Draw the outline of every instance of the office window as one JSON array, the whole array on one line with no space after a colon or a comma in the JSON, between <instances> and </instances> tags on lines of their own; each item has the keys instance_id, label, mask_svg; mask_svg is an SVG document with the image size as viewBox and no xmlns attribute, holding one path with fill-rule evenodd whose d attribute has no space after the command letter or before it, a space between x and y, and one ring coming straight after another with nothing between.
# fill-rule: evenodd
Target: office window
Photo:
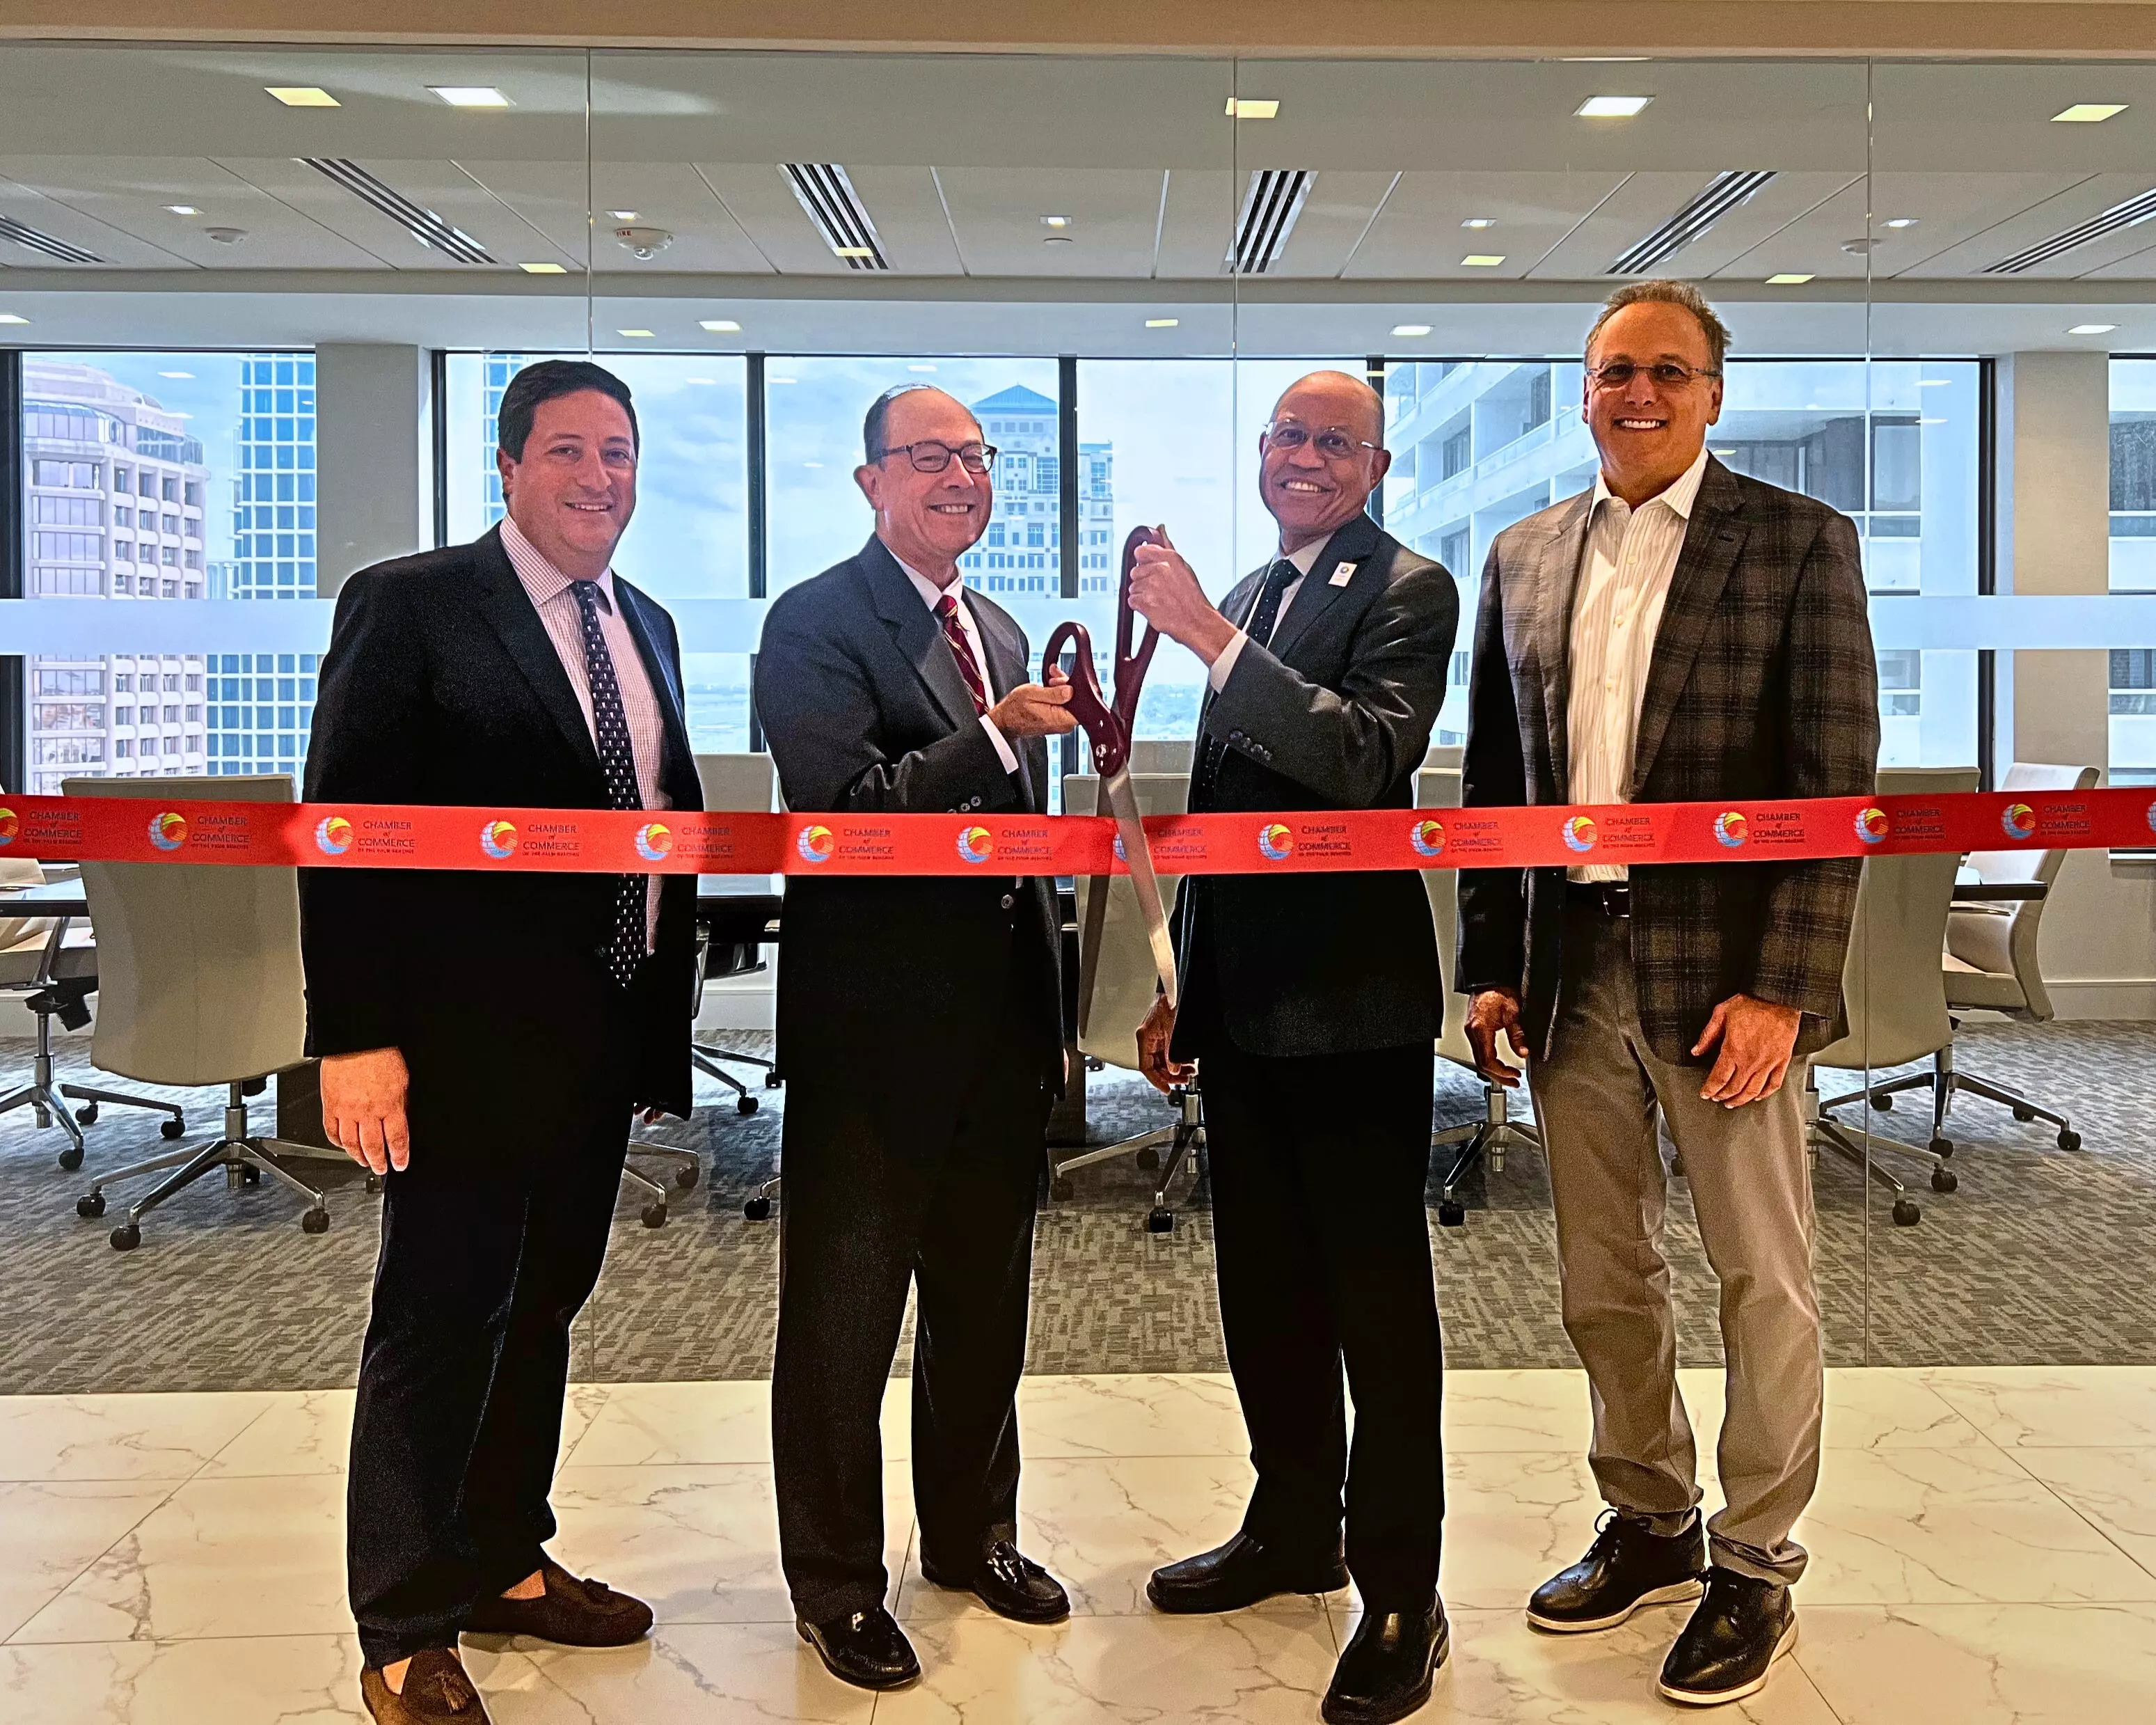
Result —
<instances>
[{"instance_id":1,"label":"office window","mask_svg":"<svg viewBox=\"0 0 2156 1725\"><path fill-rule=\"evenodd\" d=\"M2110 581L2113 592L2156 592L2156 359L2112 359L2110 363Z\"/></svg>"}]
</instances>

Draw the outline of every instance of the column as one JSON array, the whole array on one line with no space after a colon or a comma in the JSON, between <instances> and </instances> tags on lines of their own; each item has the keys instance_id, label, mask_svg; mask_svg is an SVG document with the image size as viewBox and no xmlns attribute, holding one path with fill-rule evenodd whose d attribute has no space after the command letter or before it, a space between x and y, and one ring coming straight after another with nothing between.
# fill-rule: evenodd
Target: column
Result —
<instances>
[{"instance_id":1,"label":"column","mask_svg":"<svg viewBox=\"0 0 2156 1725\"><path fill-rule=\"evenodd\" d=\"M331 342L316 348L317 418L317 597L333 599L347 574L377 562L430 547L433 541L429 368L428 351L414 345Z\"/></svg>"}]
</instances>

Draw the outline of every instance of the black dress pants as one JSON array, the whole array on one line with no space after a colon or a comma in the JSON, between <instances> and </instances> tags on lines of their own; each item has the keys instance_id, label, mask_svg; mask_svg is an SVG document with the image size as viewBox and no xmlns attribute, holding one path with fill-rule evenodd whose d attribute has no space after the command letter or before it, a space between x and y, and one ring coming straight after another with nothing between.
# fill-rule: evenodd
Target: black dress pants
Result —
<instances>
[{"instance_id":1,"label":"black dress pants","mask_svg":"<svg viewBox=\"0 0 2156 1725\"><path fill-rule=\"evenodd\" d=\"M877 1606L886 1599L880 1413L911 1285L917 1291L911 1392L913 1490L925 1565L969 1575L989 1539L1015 1537L1019 1460L1014 1397L1024 1361L1034 1225L1050 1096L1044 1084L1044 1035L1017 1008L1030 996L1014 975L1007 1011L979 1047L937 1051L942 1064L915 1068L907 1084L863 1084L847 1074L789 1072L783 1156L781 1287L773 1388L775 1476L783 1564L798 1617L822 1624ZM956 1113L921 1086L951 1084Z\"/></svg>"},{"instance_id":2,"label":"black dress pants","mask_svg":"<svg viewBox=\"0 0 2156 1725\"><path fill-rule=\"evenodd\" d=\"M380 1253L359 1380L348 1486L348 1575L351 1601L367 1663L377 1668L428 1647L452 1645L473 1604L531 1574L556 1526L549 1502L568 1377L571 1325L599 1278L632 1120L627 1089L613 1099L564 1097L556 1138L483 1156L428 1132L424 1117L413 1118L411 1167L386 1177Z\"/></svg>"},{"instance_id":3,"label":"black dress pants","mask_svg":"<svg viewBox=\"0 0 2156 1725\"><path fill-rule=\"evenodd\" d=\"M1381 1611L1427 1604L1437 1584L1444 1503L1440 1421L1442 1352L1424 1197L1432 1118L1433 1054L1430 1045L1301 1058L1252 1057L1217 1031L1203 1038L1200 1074L1206 1116L1219 1297L1226 1350L1249 1433L1257 1480L1244 1531L1296 1563L1327 1563L1340 1548L1344 1507L1346 1562L1368 1608ZM1356 1413L1351 1455L1342 1391L1343 1364Z\"/></svg>"}]
</instances>

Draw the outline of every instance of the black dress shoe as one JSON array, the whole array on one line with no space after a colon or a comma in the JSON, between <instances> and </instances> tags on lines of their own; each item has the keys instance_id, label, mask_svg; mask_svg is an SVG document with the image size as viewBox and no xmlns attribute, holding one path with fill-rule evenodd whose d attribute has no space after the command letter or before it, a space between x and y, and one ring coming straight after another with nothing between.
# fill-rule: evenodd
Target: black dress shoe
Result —
<instances>
[{"instance_id":1,"label":"black dress shoe","mask_svg":"<svg viewBox=\"0 0 2156 1725\"><path fill-rule=\"evenodd\" d=\"M816 1650L829 1671L843 1681L869 1690L889 1690L911 1683L920 1676L920 1665L911 1644L887 1609L880 1605L820 1625L798 1619L797 1630Z\"/></svg>"},{"instance_id":2,"label":"black dress shoe","mask_svg":"<svg viewBox=\"0 0 2156 1725\"><path fill-rule=\"evenodd\" d=\"M1440 1601L1434 1595L1426 1606L1384 1613L1367 1608L1339 1661L1322 1705L1322 1717L1331 1725L1388 1725L1419 1710L1430 1698L1435 1673L1449 1655L1449 1625Z\"/></svg>"},{"instance_id":3,"label":"black dress shoe","mask_svg":"<svg viewBox=\"0 0 2156 1725\"><path fill-rule=\"evenodd\" d=\"M1749 1697L1765 1686L1773 1662L1794 1648L1797 1637L1796 1618L1786 1585L1758 1580L1718 1566L1710 1570L1706 1594L1666 1659L1658 1686L1661 1695L1675 1702L1697 1706L1717 1706Z\"/></svg>"},{"instance_id":4,"label":"black dress shoe","mask_svg":"<svg viewBox=\"0 0 2156 1725\"><path fill-rule=\"evenodd\" d=\"M1532 1596L1527 1609L1527 1621L1537 1629L1557 1633L1579 1633L1616 1628L1642 1606L1692 1599L1699 1596L1707 1562L1703 1532L1697 1523L1680 1536L1656 1536L1648 1521L1612 1509L1599 1522L1594 1540L1583 1558L1543 1583Z\"/></svg>"},{"instance_id":5,"label":"black dress shoe","mask_svg":"<svg viewBox=\"0 0 2156 1725\"><path fill-rule=\"evenodd\" d=\"M1347 1586L1349 1577L1339 1552L1315 1562L1290 1562L1247 1534L1240 1532L1222 1547L1157 1569L1147 1582L1147 1596L1156 1609L1170 1614L1209 1614L1240 1609L1279 1594L1325 1594Z\"/></svg>"},{"instance_id":6,"label":"black dress shoe","mask_svg":"<svg viewBox=\"0 0 2156 1725\"><path fill-rule=\"evenodd\" d=\"M969 1574L957 1574L922 1563L923 1576L937 1586L972 1592L993 1611L1008 1619L1032 1625L1060 1622L1070 1615L1070 1602L1065 1589L1045 1569L1022 1554L1010 1541L995 1540L986 1547L976 1568Z\"/></svg>"}]
</instances>

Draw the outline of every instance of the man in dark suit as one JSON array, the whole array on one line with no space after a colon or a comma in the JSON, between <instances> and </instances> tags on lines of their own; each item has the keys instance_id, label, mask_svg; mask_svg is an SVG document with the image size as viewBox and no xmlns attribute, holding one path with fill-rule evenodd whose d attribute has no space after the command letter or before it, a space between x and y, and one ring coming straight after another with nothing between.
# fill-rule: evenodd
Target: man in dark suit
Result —
<instances>
[{"instance_id":1,"label":"man in dark suit","mask_svg":"<svg viewBox=\"0 0 2156 1725\"><path fill-rule=\"evenodd\" d=\"M1434 1044L1442 1026L1443 983L1425 888L1415 873L1258 873L1185 878L1178 912L1179 1017L1161 1000L1139 1035L1141 1067L1163 1088L1196 1067L1204 1091L1222 1326L1259 1478L1240 1534L1223 1547L1156 1571L1148 1596L1164 1612L1229 1611L1277 1592L1323 1592L1355 1580L1366 1610L1325 1697L1326 1718L1358 1723L1402 1717L1424 1701L1449 1640L1437 1586L1443 1506L1440 1340L1424 1200L1431 1126ZM1281 530L1278 559L1236 587L1217 610L1172 546L1141 548L1132 605L1209 667L1188 804L1191 811L1409 808L1445 685L1459 609L1452 578L1380 530L1364 507L1387 468L1382 400L1362 378L1321 371L1282 395L1260 443L1260 495ZM1357 1411L1351 1458L1341 1390L1343 1362ZM1354 1186L1352 1205L1332 1202L1327 1187L1343 1177Z\"/></svg>"},{"instance_id":2,"label":"man in dark suit","mask_svg":"<svg viewBox=\"0 0 2156 1725\"><path fill-rule=\"evenodd\" d=\"M460 1629L600 1646L636 1640L652 1621L643 1603L571 1575L544 1552L574 1319L599 1275L634 1108L689 1113L694 878L491 871L483 864L521 837L490 826L467 870L301 871L311 1052L321 1057L323 1118L333 1141L385 1180L381 1250L360 1374L349 1482L349 1580L365 1658L362 1698L382 1725L485 1718L455 1651ZM356 573L341 588L311 735L305 796L310 801L589 809L701 806L683 716L679 648L670 618L610 567L634 505L639 438L628 388L596 364L549 360L518 373L500 404L498 456L509 518L477 541Z\"/></svg>"},{"instance_id":3,"label":"man in dark suit","mask_svg":"<svg viewBox=\"0 0 2156 1725\"><path fill-rule=\"evenodd\" d=\"M1523 1053L1551 1164L1566 1325L1594 1387L1593 1470L1611 1511L1586 1555L1532 1595L1529 1621L1554 1633L1602 1630L1653 1604L1706 1594L1665 1661L1660 1689L1675 1701L1714 1705L1756 1692L1796 1635L1789 1594L1807 1554L1788 1536L1817 1482L1823 1371L1805 1130L1800 1105L1804 1057L1831 1036L1860 868L1856 859L1632 868L1596 862L1589 849L1574 868L1469 870L1460 878L1459 980L1482 1069L1500 1084L1517 1082L1496 1047L1501 1032ZM1720 407L1727 329L1694 287L1652 281L1619 289L1588 337L1583 411L1601 458L1597 486L1500 533L1485 565L1473 662L1463 800L1470 805L1770 801L1871 794L1879 737L1876 677L1856 528L1828 505L1732 472L1705 448ZM1727 1503L1702 1535L1692 1434L1677 1388L1667 1268L1659 1251L1666 1182L1654 1121L1659 1110L1681 1154L1705 1249L1720 1280L1728 1404L1718 1453Z\"/></svg>"},{"instance_id":4,"label":"man in dark suit","mask_svg":"<svg viewBox=\"0 0 2156 1725\"><path fill-rule=\"evenodd\" d=\"M892 1688L919 1675L915 1653L885 1607L880 1408L911 1284L918 1295L912 1376L913 1476L922 1573L1021 1622L1051 1622L1068 1614L1064 1589L1015 1547L1019 1456L1014 1397L1024 1357L1034 1218L1047 1111L1062 1078L1057 913L1051 881L998 872L992 858L961 876L789 879L778 1006L778 1048L789 1082L783 1135L783 1269L773 1390L774 1451L783 1559L801 1631L835 1675L865 1688ZM889 392L869 409L856 480L875 512L875 532L858 554L784 592L770 607L757 662L754 698L793 813L1005 815L1046 810L1047 735L1070 730L1068 687L1029 683L1026 637L1005 611L962 584L957 559L982 536L991 512L993 456L972 414L942 391L917 385Z\"/></svg>"}]
</instances>

